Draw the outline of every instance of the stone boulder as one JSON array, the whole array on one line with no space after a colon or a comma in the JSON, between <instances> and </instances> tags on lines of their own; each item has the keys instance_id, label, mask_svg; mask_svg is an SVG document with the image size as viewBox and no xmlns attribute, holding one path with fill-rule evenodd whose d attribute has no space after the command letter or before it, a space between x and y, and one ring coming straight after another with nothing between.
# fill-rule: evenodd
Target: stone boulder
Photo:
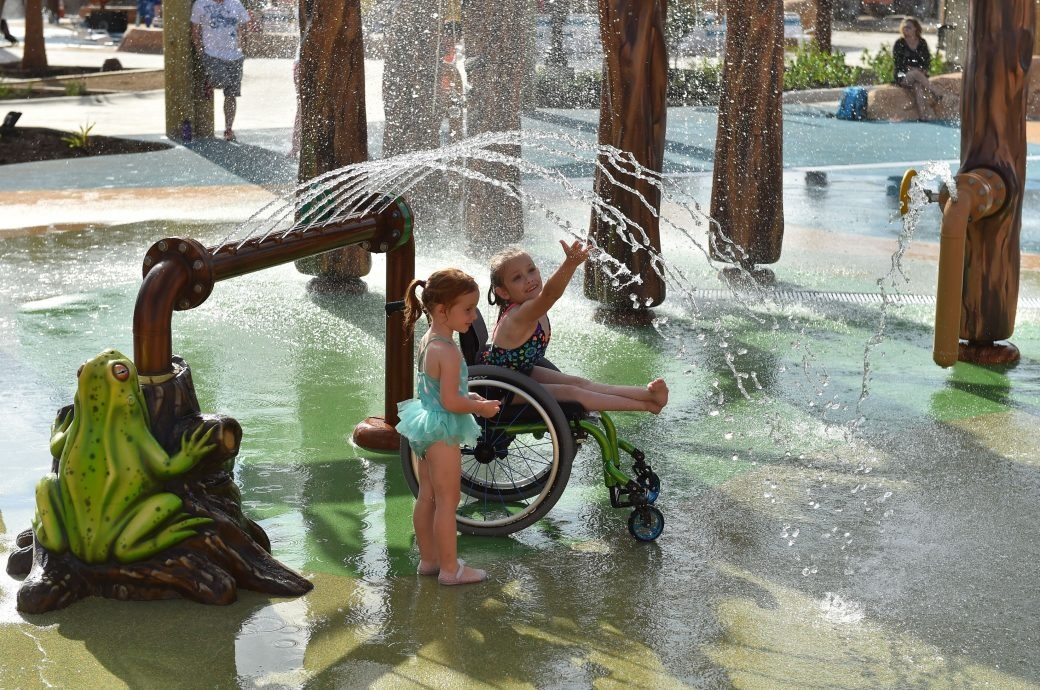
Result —
<instances>
[{"instance_id":1,"label":"stone boulder","mask_svg":"<svg viewBox=\"0 0 1040 690\"><path fill-rule=\"evenodd\" d=\"M163 54L163 31L159 28L148 28L141 26L135 26L125 32L117 51L124 52L151 54Z\"/></svg>"},{"instance_id":2,"label":"stone boulder","mask_svg":"<svg viewBox=\"0 0 1040 690\"><path fill-rule=\"evenodd\" d=\"M910 91L894 85L881 85L868 88L867 120L911 121L921 118ZM962 73L950 73L932 77L931 82L937 90L944 94L941 104L935 109L938 119L950 120L960 118L960 103L962 87ZM1034 56L1029 73L1029 83L1027 89L1027 119L1040 119L1040 56Z\"/></svg>"},{"instance_id":3,"label":"stone boulder","mask_svg":"<svg viewBox=\"0 0 1040 690\"><path fill-rule=\"evenodd\" d=\"M868 89L867 120L916 121L921 117L911 91L893 84L873 86ZM931 79L932 86L942 95L940 102L934 107L936 118L942 120L952 120L960 118L961 73L952 73L936 76Z\"/></svg>"}]
</instances>

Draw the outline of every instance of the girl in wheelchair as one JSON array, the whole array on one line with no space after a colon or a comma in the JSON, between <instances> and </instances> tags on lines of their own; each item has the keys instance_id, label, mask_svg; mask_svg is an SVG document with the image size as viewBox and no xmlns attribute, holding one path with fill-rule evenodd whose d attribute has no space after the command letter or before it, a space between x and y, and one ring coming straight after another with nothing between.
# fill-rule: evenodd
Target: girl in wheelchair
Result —
<instances>
[{"instance_id":1,"label":"girl in wheelchair","mask_svg":"<svg viewBox=\"0 0 1040 690\"><path fill-rule=\"evenodd\" d=\"M466 566L457 556L456 529L456 508L460 499L461 455L460 444L474 445L482 431L472 415L488 418L498 414L500 403L467 391L467 365L453 339L453 333L467 331L476 318L479 288L472 277L456 269L444 269L433 273L427 281L415 280L407 287L405 303L405 324L410 333L421 313L427 315L431 326L418 346L418 397L399 403L399 424L395 427L421 459L418 463L418 495L413 514L413 523L420 555L419 575L437 575L441 585L476 584L488 578L486 572ZM415 292L423 288L421 299Z\"/></svg>"},{"instance_id":2,"label":"girl in wheelchair","mask_svg":"<svg viewBox=\"0 0 1040 690\"><path fill-rule=\"evenodd\" d=\"M589 411L647 411L658 414L668 402L668 389L664 379L657 378L645 387L603 384L536 365L536 361L544 356L551 334L548 311L563 294L578 267L588 259L590 248L578 240L568 245L560 240L566 259L543 285L539 270L528 253L518 248L508 248L491 258L491 288L488 297L490 303L501 308L492 334L490 347L484 355L484 363L510 368L529 375L559 401L577 402Z\"/></svg>"}]
</instances>

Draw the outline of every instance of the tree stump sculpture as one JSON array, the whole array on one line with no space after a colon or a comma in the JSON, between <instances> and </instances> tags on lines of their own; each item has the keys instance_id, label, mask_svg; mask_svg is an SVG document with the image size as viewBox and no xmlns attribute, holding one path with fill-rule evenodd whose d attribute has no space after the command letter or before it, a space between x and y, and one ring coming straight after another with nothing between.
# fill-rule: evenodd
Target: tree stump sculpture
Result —
<instances>
[{"instance_id":1,"label":"tree stump sculpture","mask_svg":"<svg viewBox=\"0 0 1040 690\"><path fill-rule=\"evenodd\" d=\"M1008 191L1005 205L994 214L968 224L966 237L961 334L960 360L987 363L1004 363L1019 360L1018 350L1008 343L994 344L1010 337L1014 331L1018 300L1020 265L1020 235L1026 159L1026 90L1034 43L1036 9L1033 0L1010 0L1004 3L991 3L974 0L969 5L968 42L962 108L961 141L961 172L987 167L1001 175Z\"/></svg>"},{"instance_id":2,"label":"tree stump sculpture","mask_svg":"<svg viewBox=\"0 0 1040 690\"><path fill-rule=\"evenodd\" d=\"M365 90L363 38L359 0L336 3L326 0L301 0L299 7L301 41L298 84L298 106L300 110L300 157L298 178L301 183L338 168L368 160L368 135ZM360 278L370 272L372 265L371 254L358 246L352 245L295 262L298 270L338 287L356 290L364 289Z\"/></svg>"},{"instance_id":3,"label":"tree stump sculpture","mask_svg":"<svg viewBox=\"0 0 1040 690\"><path fill-rule=\"evenodd\" d=\"M242 514L240 495L231 475L241 438L241 426L229 417L200 414L189 370L183 360L175 360L175 375L164 382L141 386L133 363L118 351L107 350L81 366L74 405L61 408L55 421L52 440L53 472L39 481L33 529L20 533L6 570L13 576L28 575L17 594L17 609L26 613L41 613L62 608L89 595L125 600L149 600L182 597L209 604L228 604L236 600L238 587L276 595L295 596L311 590L310 582L273 559L264 529Z\"/></svg>"},{"instance_id":4,"label":"tree stump sculpture","mask_svg":"<svg viewBox=\"0 0 1040 690\"><path fill-rule=\"evenodd\" d=\"M666 123L667 52L664 26L667 0L600 0L600 29L604 55L604 76L600 110L599 141L629 154L643 167L656 172L662 171ZM633 251L632 240L659 255L661 250L659 227L660 190L651 183L623 170L611 173L616 182L598 169L594 181L594 192L639 227L619 228L593 212L590 231L597 243L643 281L619 291L612 285L613 279L599 271L585 270L585 294L617 310L642 310L661 303L665 296L665 284L655 269L653 255L644 250ZM630 294L635 295L638 304L634 305Z\"/></svg>"},{"instance_id":5,"label":"tree stump sculpture","mask_svg":"<svg viewBox=\"0 0 1040 690\"><path fill-rule=\"evenodd\" d=\"M467 132L469 136L492 132L520 130L521 99L526 55L523 26L528 15L528 0L467 0L463 12L463 34L467 52L466 63L471 92L467 100ZM523 210L519 201L498 187L479 181L468 181L465 195L465 218L466 232L471 244L494 249L523 237ZM518 188L520 184L520 172L516 167L506 164L475 160L469 166L477 172L511 187ZM511 156L520 156L519 146L501 146L501 152Z\"/></svg>"}]
</instances>

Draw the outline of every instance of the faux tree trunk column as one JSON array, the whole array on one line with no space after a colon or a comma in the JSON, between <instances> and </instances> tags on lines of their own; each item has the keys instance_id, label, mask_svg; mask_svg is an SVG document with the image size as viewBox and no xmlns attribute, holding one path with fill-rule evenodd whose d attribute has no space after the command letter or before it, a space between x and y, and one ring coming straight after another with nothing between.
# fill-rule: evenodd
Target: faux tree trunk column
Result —
<instances>
[{"instance_id":1,"label":"faux tree trunk column","mask_svg":"<svg viewBox=\"0 0 1040 690\"><path fill-rule=\"evenodd\" d=\"M302 182L347 165L368 160L363 40L359 0L301 0L299 7L301 42L298 83L301 133L298 180ZM371 271L371 254L357 246L350 246L296 262L297 268L302 272L336 282L357 280Z\"/></svg>"},{"instance_id":2,"label":"faux tree trunk column","mask_svg":"<svg viewBox=\"0 0 1040 690\"><path fill-rule=\"evenodd\" d=\"M165 96L165 132L169 138L183 143L187 121L192 139L210 138L214 133L214 101L212 91L207 95L205 87L206 80L201 63L201 57L192 45L190 17L192 0L167 0L163 5L163 37Z\"/></svg>"},{"instance_id":3,"label":"faux tree trunk column","mask_svg":"<svg viewBox=\"0 0 1040 690\"><path fill-rule=\"evenodd\" d=\"M386 118L383 146L384 158L414 151L439 148L439 127L435 120L435 91L439 58L437 48L441 29L437 14L427 0L401 0L392 13L386 34L388 43L383 78L383 95Z\"/></svg>"},{"instance_id":4,"label":"faux tree trunk column","mask_svg":"<svg viewBox=\"0 0 1040 690\"><path fill-rule=\"evenodd\" d=\"M656 172L662 171L666 124L667 57L664 27L668 0L600 0L599 6L601 39L604 53L604 71L598 141L632 155L641 166ZM594 185L594 192L606 202L623 212L630 222L640 226L619 229L593 214L590 230L598 245L642 278L642 284L630 285L619 291L611 285L612 279L600 271L585 270L585 295L618 309L633 309L630 293L638 297L638 308L659 305L665 298L665 284L654 268L652 255L644 250L636 251L617 233L634 234L641 244L644 232L653 252L660 256L661 248L658 217L635 194L618 186L597 170ZM616 171L612 174L617 181L638 191L657 212L660 208L660 191L647 181Z\"/></svg>"},{"instance_id":5,"label":"faux tree trunk column","mask_svg":"<svg viewBox=\"0 0 1040 690\"><path fill-rule=\"evenodd\" d=\"M1025 120L1027 79L1033 51L1036 12L1034 0L1009 0L999 3L974 0L969 5L968 41L962 107L961 141L962 173L980 167L990 168L1002 176L1007 188L1007 202L997 213L969 224L967 231L961 338L969 341L968 353L962 348L962 359L973 360L970 353L972 344L977 343L984 348L990 342L1009 338L1014 330L1019 289L1021 220L1026 160Z\"/></svg>"},{"instance_id":6,"label":"faux tree trunk column","mask_svg":"<svg viewBox=\"0 0 1040 690\"><path fill-rule=\"evenodd\" d=\"M749 269L759 264L775 263L780 258L784 226L782 195L782 85L784 65L783 6L781 0L730 0L727 4L727 33L715 152L711 206L712 217L710 251L713 259L740 265Z\"/></svg>"},{"instance_id":7,"label":"faux tree trunk column","mask_svg":"<svg viewBox=\"0 0 1040 690\"><path fill-rule=\"evenodd\" d=\"M467 135L472 136L489 132L519 130L521 126L522 87L525 79L525 30L528 5L527 0L467 0L463 10L463 31L466 48L466 67L471 89L467 98ZM520 202L497 187L477 181L467 181L465 207L466 231L471 244L495 249L523 237L523 212ZM473 160L469 165L473 170L518 189L520 185L520 172L515 166ZM517 158L521 154L519 146L502 146L497 150Z\"/></svg>"},{"instance_id":8,"label":"faux tree trunk column","mask_svg":"<svg viewBox=\"0 0 1040 690\"><path fill-rule=\"evenodd\" d=\"M815 10L813 26L814 30L814 39L818 48L821 52L830 53L832 46L832 30L833 0L815 0Z\"/></svg>"}]
</instances>

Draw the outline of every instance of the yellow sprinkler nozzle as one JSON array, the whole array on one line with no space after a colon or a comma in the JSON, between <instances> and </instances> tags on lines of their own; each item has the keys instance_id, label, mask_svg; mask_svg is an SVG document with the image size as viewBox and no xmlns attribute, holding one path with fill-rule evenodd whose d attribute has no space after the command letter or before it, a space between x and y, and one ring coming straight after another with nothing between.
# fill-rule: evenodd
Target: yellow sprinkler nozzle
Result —
<instances>
[{"instance_id":1,"label":"yellow sprinkler nozzle","mask_svg":"<svg viewBox=\"0 0 1040 690\"><path fill-rule=\"evenodd\" d=\"M909 192L912 180L916 177L918 173L915 169L908 169L904 175L901 182L899 191L900 207L900 215L905 215L909 209Z\"/></svg>"}]
</instances>

